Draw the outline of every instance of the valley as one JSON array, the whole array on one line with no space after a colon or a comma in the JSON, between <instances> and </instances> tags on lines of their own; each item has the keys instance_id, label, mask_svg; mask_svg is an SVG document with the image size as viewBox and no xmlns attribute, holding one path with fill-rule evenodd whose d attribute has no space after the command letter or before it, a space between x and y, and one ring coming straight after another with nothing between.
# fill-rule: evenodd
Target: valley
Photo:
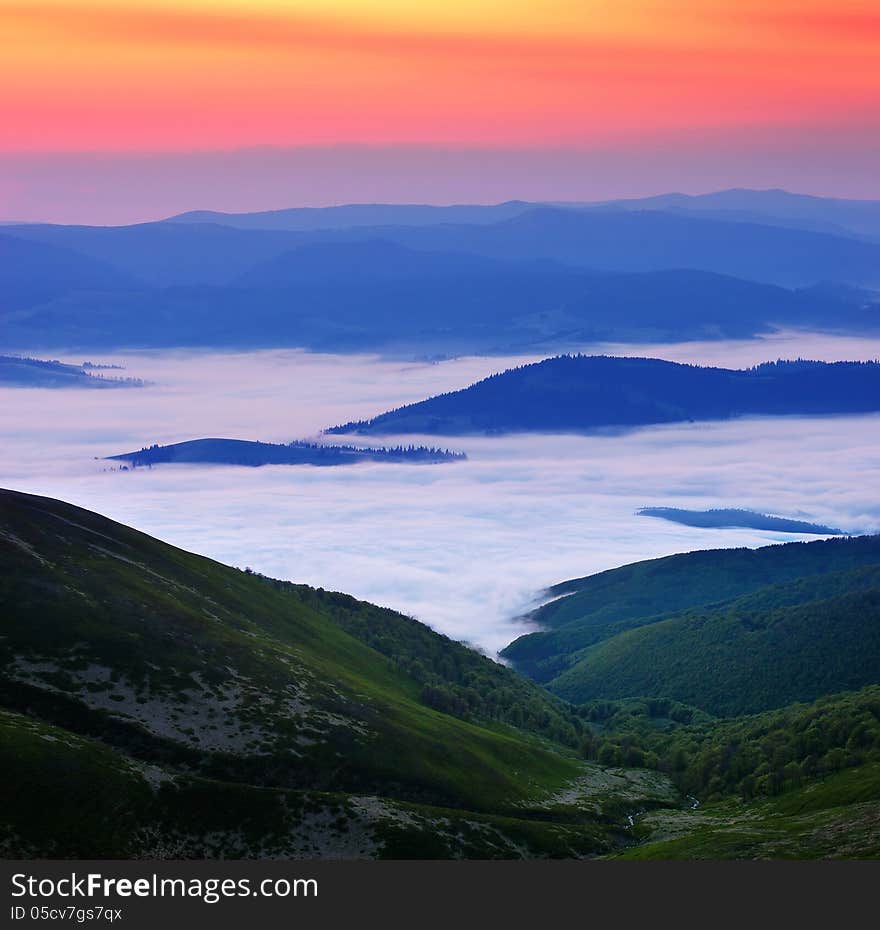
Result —
<instances>
[{"instance_id":1,"label":"valley","mask_svg":"<svg viewBox=\"0 0 880 930\"><path fill-rule=\"evenodd\" d=\"M872 855L877 842L870 825L880 813L879 785L872 768L880 759L880 700L875 686L764 715L721 718L678 701L570 702L408 617L342 595L224 567L62 502L4 490L0 496L0 598L4 617L0 656L0 726L4 759L3 852L11 856L163 858L261 857L476 858L689 855ZM801 572L817 547L833 545L838 566L866 565L858 587L873 592L880 563L876 540L869 538L767 550L773 573ZM742 753L759 754L748 784L729 780L737 770L714 753L733 738ZM813 578L824 594L841 590L839 574L829 570ZM808 825L814 838L804 847L785 846L786 837ZM865 637L878 628L871 615L857 614ZM774 732L776 751L761 763L760 752ZM708 777L704 757L717 759L718 775ZM800 750L800 732L821 733ZM845 832L842 825L854 816L861 828Z\"/></svg>"}]
</instances>

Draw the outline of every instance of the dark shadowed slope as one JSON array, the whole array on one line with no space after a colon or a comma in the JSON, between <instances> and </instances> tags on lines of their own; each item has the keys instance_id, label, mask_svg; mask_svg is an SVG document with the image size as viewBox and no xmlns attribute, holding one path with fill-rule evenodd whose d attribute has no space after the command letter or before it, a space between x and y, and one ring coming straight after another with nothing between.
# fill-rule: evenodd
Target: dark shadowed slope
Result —
<instances>
[{"instance_id":1,"label":"dark shadowed slope","mask_svg":"<svg viewBox=\"0 0 880 930\"><path fill-rule=\"evenodd\" d=\"M746 371L701 367L654 359L579 355L556 357L494 375L462 390L438 396L362 421L332 428L330 433L451 435L474 433L494 434L529 431L564 432L698 420L714 420L753 415L807 415L880 411L880 364L855 362L828 363L803 361L766 363Z\"/></svg>"}]
</instances>

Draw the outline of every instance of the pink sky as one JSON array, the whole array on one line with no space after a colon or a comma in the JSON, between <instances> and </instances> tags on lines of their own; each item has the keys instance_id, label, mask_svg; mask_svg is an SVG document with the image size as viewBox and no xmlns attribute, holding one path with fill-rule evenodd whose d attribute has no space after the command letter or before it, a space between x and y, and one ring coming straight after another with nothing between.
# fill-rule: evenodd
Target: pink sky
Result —
<instances>
[{"instance_id":1,"label":"pink sky","mask_svg":"<svg viewBox=\"0 0 880 930\"><path fill-rule=\"evenodd\" d=\"M596 199L680 190L697 192L729 186L780 187L811 193L880 198L880 20L876 0L521 0L189 0L0 0L0 219L114 223L154 218L192 208L248 210L357 201L488 202L506 199Z\"/></svg>"}]
</instances>

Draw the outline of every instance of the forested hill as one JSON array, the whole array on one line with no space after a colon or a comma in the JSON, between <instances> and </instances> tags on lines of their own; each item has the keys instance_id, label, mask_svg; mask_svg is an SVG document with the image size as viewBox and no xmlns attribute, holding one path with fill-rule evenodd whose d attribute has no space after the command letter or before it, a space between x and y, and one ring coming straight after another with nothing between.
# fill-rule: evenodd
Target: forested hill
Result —
<instances>
[{"instance_id":1,"label":"forested hill","mask_svg":"<svg viewBox=\"0 0 880 930\"><path fill-rule=\"evenodd\" d=\"M880 683L880 536L866 536L748 549L701 551L638 563L560 585L549 593L561 596L532 615L545 630L518 639L502 653L519 669L546 683L553 692L575 702L640 696L678 700L717 715L750 713Z\"/></svg>"},{"instance_id":2,"label":"forested hill","mask_svg":"<svg viewBox=\"0 0 880 930\"><path fill-rule=\"evenodd\" d=\"M266 465L302 465L327 466L350 465L363 462L432 464L465 460L465 454L438 448L412 445L389 448L374 448L296 441L286 444L276 444L235 439L207 438L166 445L154 444L137 451L110 456L109 460L123 461L137 467L167 464L199 464L232 465L256 467Z\"/></svg>"},{"instance_id":3,"label":"forested hill","mask_svg":"<svg viewBox=\"0 0 880 930\"><path fill-rule=\"evenodd\" d=\"M754 415L805 415L880 412L880 362L822 362L801 360L769 362L745 370L702 367L649 358L565 355L498 373L464 389L411 404L366 420L334 427L330 433L447 435L528 431L562 432L697 420L717 420Z\"/></svg>"}]
</instances>

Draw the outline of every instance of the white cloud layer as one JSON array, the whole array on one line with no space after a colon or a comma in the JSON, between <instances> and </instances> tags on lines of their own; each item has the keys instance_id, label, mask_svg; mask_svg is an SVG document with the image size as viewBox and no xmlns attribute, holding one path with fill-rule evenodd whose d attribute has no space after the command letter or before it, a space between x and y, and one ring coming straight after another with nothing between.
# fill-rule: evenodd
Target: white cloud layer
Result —
<instances>
[{"instance_id":1,"label":"white cloud layer","mask_svg":"<svg viewBox=\"0 0 880 930\"><path fill-rule=\"evenodd\" d=\"M342 468L288 467L240 468L171 466L133 472L108 471L99 457L150 444L213 436L283 441L315 434L320 428L455 388L526 359L469 358L434 364L277 351L242 354L131 354L99 360L125 363L126 374L150 379L156 386L138 390L97 391L0 389L0 485L60 498L102 513L182 547L275 576L339 590L404 611L453 636L494 652L526 629L517 616L550 584L633 561L692 549L738 545L755 546L798 537L757 531L695 529L633 514L640 506L740 507L816 520L856 531L880 530L880 417L775 418L655 427L617 436L523 436L442 440L469 453L468 462L437 466L367 464ZM602 346L599 350L739 367L778 357L869 358L880 356L880 342L788 333L767 340L642 347Z\"/></svg>"}]
</instances>

